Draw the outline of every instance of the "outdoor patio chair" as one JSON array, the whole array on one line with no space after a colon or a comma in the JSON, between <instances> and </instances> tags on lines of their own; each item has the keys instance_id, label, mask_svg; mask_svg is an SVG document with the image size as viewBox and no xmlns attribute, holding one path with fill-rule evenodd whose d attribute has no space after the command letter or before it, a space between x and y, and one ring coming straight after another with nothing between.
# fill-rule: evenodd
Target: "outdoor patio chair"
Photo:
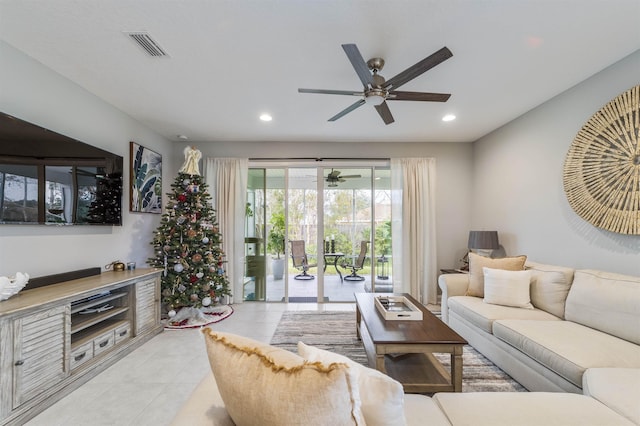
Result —
<instances>
[{"instance_id":1,"label":"outdoor patio chair","mask_svg":"<svg viewBox=\"0 0 640 426\"><path fill-rule=\"evenodd\" d=\"M344 277L344 280L351 281L361 281L366 279L364 277L357 274L357 271L363 269L366 256L368 249L369 241L361 241L360 246L360 252L358 256L352 264L343 264L342 266L347 269L351 269L351 274Z\"/></svg>"},{"instance_id":2,"label":"outdoor patio chair","mask_svg":"<svg viewBox=\"0 0 640 426\"><path fill-rule=\"evenodd\" d=\"M306 253L305 244L305 240L290 240L291 248L290 255L291 253L292 262L294 267L302 271L302 273L295 276L294 275L294 279L299 280L311 280L316 277L307 273L310 268L318 266L316 264L310 264Z\"/></svg>"}]
</instances>

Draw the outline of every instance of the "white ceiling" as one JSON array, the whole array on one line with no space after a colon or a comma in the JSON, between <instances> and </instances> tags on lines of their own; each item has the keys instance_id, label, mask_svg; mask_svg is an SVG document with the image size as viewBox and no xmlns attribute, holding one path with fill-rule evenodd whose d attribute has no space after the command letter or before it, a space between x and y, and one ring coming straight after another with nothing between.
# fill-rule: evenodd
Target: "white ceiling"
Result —
<instances>
[{"instance_id":1,"label":"white ceiling","mask_svg":"<svg viewBox=\"0 0 640 426\"><path fill-rule=\"evenodd\" d=\"M466 142L475 140L596 73L640 48L640 0L181 0L0 0L0 38L174 141L180 134L187 135L190 141L397 141ZM382 56L387 63L381 73L388 79L446 45L454 56L403 86L401 90L452 93L447 103L388 101L396 122L386 127L372 106L365 105L333 123L326 120L358 99L354 97L297 93L298 87L360 91L362 86L340 44L356 43L365 60ZM164 58L151 58L122 32L147 31L170 55ZM265 124L257 119L262 112L273 114L274 120ZM450 112L459 117L446 124L440 119Z\"/></svg>"}]
</instances>

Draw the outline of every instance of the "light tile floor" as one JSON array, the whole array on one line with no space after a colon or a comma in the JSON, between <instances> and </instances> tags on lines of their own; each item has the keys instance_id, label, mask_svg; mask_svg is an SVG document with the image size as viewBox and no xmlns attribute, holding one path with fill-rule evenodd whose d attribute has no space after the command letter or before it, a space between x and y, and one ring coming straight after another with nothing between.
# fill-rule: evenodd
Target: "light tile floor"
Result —
<instances>
[{"instance_id":1,"label":"light tile floor","mask_svg":"<svg viewBox=\"0 0 640 426\"><path fill-rule=\"evenodd\" d=\"M27 423L28 426L88 426L114 425L157 426L168 425L196 386L210 372L203 339L198 329L164 331L52 406ZM268 343L272 337L284 310L355 311L355 305L350 303L298 304L247 302L233 305L234 313L228 318L209 327L217 330L235 333Z\"/></svg>"}]
</instances>

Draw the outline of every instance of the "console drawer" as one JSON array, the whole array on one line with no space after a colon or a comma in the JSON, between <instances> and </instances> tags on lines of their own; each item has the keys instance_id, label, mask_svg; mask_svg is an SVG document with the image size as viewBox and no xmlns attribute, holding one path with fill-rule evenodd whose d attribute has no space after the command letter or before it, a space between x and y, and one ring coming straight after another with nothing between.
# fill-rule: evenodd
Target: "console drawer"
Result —
<instances>
[{"instance_id":1,"label":"console drawer","mask_svg":"<svg viewBox=\"0 0 640 426\"><path fill-rule=\"evenodd\" d=\"M114 346L115 342L115 333L113 329L93 339L94 357Z\"/></svg>"},{"instance_id":2,"label":"console drawer","mask_svg":"<svg viewBox=\"0 0 640 426\"><path fill-rule=\"evenodd\" d=\"M93 346L93 342L90 341L72 350L71 354L70 365L71 370L76 368L88 361L92 359L94 355Z\"/></svg>"},{"instance_id":3,"label":"console drawer","mask_svg":"<svg viewBox=\"0 0 640 426\"><path fill-rule=\"evenodd\" d=\"M120 326L115 329L115 344L118 344L123 341L130 338L131 336L131 327L130 323L127 322L127 323Z\"/></svg>"}]
</instances>

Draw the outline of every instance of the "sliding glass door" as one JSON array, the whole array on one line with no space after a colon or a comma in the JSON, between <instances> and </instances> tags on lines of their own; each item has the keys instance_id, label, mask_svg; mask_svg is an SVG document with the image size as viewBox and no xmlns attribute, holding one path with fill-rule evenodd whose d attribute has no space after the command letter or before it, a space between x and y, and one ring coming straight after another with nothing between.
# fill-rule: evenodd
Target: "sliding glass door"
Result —
<instances>
[{"instance_id":1,"label":"sliding glass door","mask_svg":"<svg viewBox=\"0 0 640 426\"><path fill-rule=\"evenodd\" d=\"M391 282L390 261L391 246L390 225L389 167L342 165L338 167L297 166L286 165L275 167L250 168L246 218L246 270L244 300L302 302L354 302L354 292L387 291Z\"/></svg>"}]
</instances>

